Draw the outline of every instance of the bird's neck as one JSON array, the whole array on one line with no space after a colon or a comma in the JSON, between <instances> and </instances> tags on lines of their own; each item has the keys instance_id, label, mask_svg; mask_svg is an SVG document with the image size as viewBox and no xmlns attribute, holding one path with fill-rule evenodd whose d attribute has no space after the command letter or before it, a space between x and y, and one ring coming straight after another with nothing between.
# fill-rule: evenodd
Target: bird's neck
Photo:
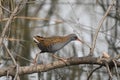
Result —
<instances>
[{"instance_id":1,"label":"bird's neck","mask_svg":"<svg viewBox=\"0 0 120 80\"><path fill-rule=\"evenodd\" d=\"M71 38L67 38L69 39L63 43L65 43L65 45L72 41Z\"/></svg>"}]
</instances>

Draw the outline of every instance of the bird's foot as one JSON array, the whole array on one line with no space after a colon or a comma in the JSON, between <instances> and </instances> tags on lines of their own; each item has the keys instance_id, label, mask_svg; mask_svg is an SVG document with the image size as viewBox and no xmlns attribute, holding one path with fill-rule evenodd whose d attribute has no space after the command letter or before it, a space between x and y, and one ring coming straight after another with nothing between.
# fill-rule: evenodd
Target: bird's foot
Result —
<instances>
[{"instance_id":1,"label":"bird's foot","mask_svg":"<svg viewBox=\"0 0 120 80\"><path fill-rule=\"evenodd\" d=\"M33 65L37 65L37 62L35 58L32 63Z\"/></svg>"},{"instance_id":2,"label":"bird's foot","mask_svg":"<svg viewBox=\"0 0 120 80\"><path fill-rule=\"evenodd\" d=\"M54 54L52 54L52 57L62 61L67 65L68 63L67 64L67 59L59 57Z\"/></svg>"},{"instance_id":3,"label":"bird's foot","mask_svg":"<svg viewBox=\"0 0 120 80\"><path fill-rule=\"evenodd\" d=\"M35 65L37 65L37 62L39 53L37 53L35 57L36 58L34 58L32 63Z\"/></svg>"}]
</instances>

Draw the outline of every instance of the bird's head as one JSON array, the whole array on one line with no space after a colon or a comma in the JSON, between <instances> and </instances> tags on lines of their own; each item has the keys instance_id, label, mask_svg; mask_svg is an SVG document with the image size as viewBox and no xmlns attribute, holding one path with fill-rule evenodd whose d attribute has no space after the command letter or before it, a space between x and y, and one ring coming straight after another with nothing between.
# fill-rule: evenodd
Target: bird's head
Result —
<instances>
[{"instance_id":1,"label":"bird's head","mask_svg":"<svg viewBox=\"0 0 120 80\"><path fill-rule=\"evenodd\" d=\"M81 43L81 41L77 36L76 34L71 34L69 35L71 40L71 41L76 40L80 41Z\"/></svg>"}]
</instances>

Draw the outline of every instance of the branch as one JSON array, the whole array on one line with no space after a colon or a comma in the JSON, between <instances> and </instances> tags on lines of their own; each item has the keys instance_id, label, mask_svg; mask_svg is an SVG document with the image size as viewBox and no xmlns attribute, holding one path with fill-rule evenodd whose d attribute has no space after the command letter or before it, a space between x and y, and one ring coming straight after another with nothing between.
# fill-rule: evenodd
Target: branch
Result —
<instances>
[{"instance_id":1,"label":"branch","mask_svg":"<svg viewBox=\"0 0 120 80\"><path fill-rule=\"evenodd\" d=\"M109 75L110 80L112 80L112 76L113 77L111 72L110 69L110 68L107 62L105 60L104 64L105 63L107 71Z\"/></svg>"},{"instance_id":2,"label":"branch","mask_svg":"<svg viewBox=\"0 0 120 80\"><path fill-rule=\"evenodd\" d=\"M118 79L120 79L119 74L119 72L116 64L116 60L112 60L115 66L115 71Z\"/></svg>"},{"instance_id":3,"label":"branch","mask_svg":"<svg viewBox=\"0 0 120 80\"><path fill-rule=\"evenodd\" d=\"M52 62L53 63L45 64L39 64L35 66L36 65L27 66L19 67L18 72L19 75L30 74L40 72L44 72L58 68L62 68L68 66L76 65L83 64L89 64L100 65L105 66L104 59L105 58L100 59L102 58L88 57L70 57L72 58L67 58L66 62L67 64L67 65L62 61L61 60ZM8 71L9 73L9 75L14 76L15 76L16 72L16 67L14 66L11 67L3 68L0 69L0 78L2 76L6 76L7 74ZM113 61L111 60L106 60L108 64L108 65L113 66L114 66ZM120 67L120 62L116 61L116 66L119 67Z\"/></svg>"},{"instance_id":4,"label":"branch","mask_svg":"<svg viewBox=\"0 0 120 80\"><path fill-rule=\"evenodd\" d=\"M98 27L95 33L92 45L90 51L89 55L92 56L93 54L96 43L96 42L98 35L99 32L101 28L103 23L109 12L113 6L113 5L115 1L116 0L112 0L112 3L108 8L106 12L100 21L98 25Z\"/></svg>"},{"instance_id":5,"label":"branch","mask_svg":"<svg viewBox=\"0 0 120 80\"><path fill-rule=\"evenodd\" d=\"M89 75L87 79L88 80L89 80L93 73L94 72L102 67L102 65L100 65L100 66L94 69Z\"/></svg>"},{"instance_id":6,"label":"branch","mask_svg":"<svg viewBox=\"0 0 120 80\"><path fill-rule=\"evenodd\" d=\"M13 18L16 14L19 8L21 3L22 3L23 0L21 0L19 4L16 6L14 10L10 16L10 17L6 23L4 28L1 34L0 41L0 46L2 44L3 40L4 37L7 30L9 26L12 21Z\"/></svg>"},{"instance_id":7,"label":"branch","mask_svg":"<svg viewBox=\"0 0 120 80\"><path fill-rule=\"evenodd\" d=\"M4 28L1 34L0 41L0 46L3 42L3 40L6 32L9 27L10 23L11 23L14 16L15 16L19 9L23 0L21 0L15 8L13 12L11 14L7 22L6 23ZM6 49L8 53L12 59L14 64L17 65L17 64L14 58L7 47L5 46ZM16 69L13 71L15 71L15 75L16 75L14 79L15 80L19 80L19 76L16 71ZM7 71L7 75L8 73L10 71ZM18 66L17 67L18 69Z\"/></svg>"},{"instance_id":8,"label":"branch","mask_svg":"<svg viewBox=\"0 0 120 80\"><path fill-rule=\"evenodd\" d=\"M28 17L24 16L15 16L11 19L21 19L32 20L36 20L49 21L51 19L47 18L42 18L36 17L32 17L26 16ZM5 19L0 19L0 22L8 21L10 19L8 18L3 18ZM57 19L52 20L55 21L57 23L62 23L64 21Z\"/></svg>"},{"instance_id":9,"label":"branch","mask_svg":"<svg viewBox=\"0 0 120 80\"><path fill-rule=\"evenodd\" d=\"M3 43L4 46L7 52L11 58L15 66L17 64L13 56L5 44Z\"/></svg>"}]
</instances>

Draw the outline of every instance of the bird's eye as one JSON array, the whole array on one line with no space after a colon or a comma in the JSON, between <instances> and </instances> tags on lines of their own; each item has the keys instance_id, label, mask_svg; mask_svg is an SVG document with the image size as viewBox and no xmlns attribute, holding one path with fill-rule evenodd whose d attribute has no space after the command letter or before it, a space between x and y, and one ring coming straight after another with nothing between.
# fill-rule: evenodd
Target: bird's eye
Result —
<instances>
[{"instance_id":1,"label":"bird's eye","mask_svg":"<svg viewBox=\"0 0 120 80\"><path fill-rule=\"evenodd\" d=\"M75 36L74 39L77 39L77 36Z\"/></svg>"},{"instance_id":2,"label":"bird's eye","mask_svg":"<svg viewBox=\"0 0 120 80\"><path fill-rule=\"evenodd\" d=\"M73 39L71 40L75 40L79 37L75 36L71 38Z\"/></svg>"}]
</instances>

